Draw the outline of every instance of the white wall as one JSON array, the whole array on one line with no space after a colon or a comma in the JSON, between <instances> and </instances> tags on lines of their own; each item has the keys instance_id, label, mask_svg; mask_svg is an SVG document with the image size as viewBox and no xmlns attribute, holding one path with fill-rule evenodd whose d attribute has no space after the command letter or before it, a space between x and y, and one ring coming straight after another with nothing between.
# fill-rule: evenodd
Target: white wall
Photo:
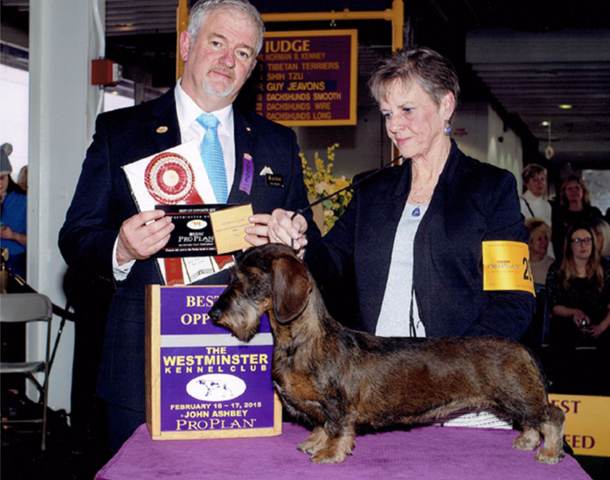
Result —
<instances>
[{"instance_id":1,"label":"white wall","mask_svg":"<svg viewBox=\"0 0 610 480\"><path fill-rule=\"evenodd\" d=\"M490 105L481 103L465 104L459 110L452 136L456 141L461 150L466 154L481 161L489 163L508 170L515 175L518 185L518 194L522 193L521 189L522 183L520 173L523 167L523 152L521 140L514 132L505 126L503 121Z\"/></svg>"},{"instance_id":2,"label":"white wall","mask_svg":"<svg viewBox=\"0 0 610 480\"><path fill-rule=\"evenodd\" d=\"M20 169L28 163L28 119L27 102L29 87L29 75L27 71L21 70L4 65L0 65L0 99L2 106L0 110L0 144L9 143L13 146L13 151L9 157L13 170L11 177L16 182Z\"/></svg>"},{"instance_id":3,"label":"white wall","mask_svg":"<svg viewBox=\"0 0 610 480\"><path fill-rule=\"evenodd\" d=\"M30 0L30 57L29 165L28 220L28 281L36 290L49 296L56 305L65 306L62 284L66 267L57 246L58 235L73 194L87 146L90 143L99 89L90 85L90 60L97 57L97 38L92 34L93 26L91 7L93 1L99 2L103 14L104 0L53 0ZM70 410L70 396L73 346L73 324L67 322L51 375L49 405L53 408ZM40 352L45 344L40 331L38 337L28 345L28 352ZM54 325L57 330L59 322L56 316Z\"/></svg>"}]
</instances>

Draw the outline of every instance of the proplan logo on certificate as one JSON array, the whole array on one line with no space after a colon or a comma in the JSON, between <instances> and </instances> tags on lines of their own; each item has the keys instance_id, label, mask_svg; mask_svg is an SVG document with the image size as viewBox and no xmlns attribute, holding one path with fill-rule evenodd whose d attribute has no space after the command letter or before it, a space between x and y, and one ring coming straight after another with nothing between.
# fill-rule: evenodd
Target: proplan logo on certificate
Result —
<instances>
[{"instance_id":1,"label":"proplan logo on certificate","mask_svg":"<svg viewBox=\"0 0 610 480\"><path fill-rule=\"evenodd\" d=\"M166 216L170 216L175 227L167 244L157 255L164 257L182 257L223 255L241 250L250 246L245 240L245 228L250 225L249 218L253 213L251 204L237 206L212 204L214 205L163 205L156 208L166 211Z\"/></svg>"}]
</instances>

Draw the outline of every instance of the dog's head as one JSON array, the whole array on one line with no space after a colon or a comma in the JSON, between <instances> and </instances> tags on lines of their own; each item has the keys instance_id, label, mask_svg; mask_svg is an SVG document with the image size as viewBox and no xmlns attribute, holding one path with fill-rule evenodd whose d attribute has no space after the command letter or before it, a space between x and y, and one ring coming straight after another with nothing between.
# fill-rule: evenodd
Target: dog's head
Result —
<instances>
[{"instance_id":1,"label":"dog's head","mask_svg":"<svg viewBox=\"0 0 610 480\"><path fill-rule=\"evenodd\" d=\"M288 246L275 244L270 244L248 250L232 269L232 279L227 288L218 299L209 313L213 323L228 329L241 341L249 341L257 331L261 315L268 311L278 324L287 324L301 314L307 305L312 286L307 269L303 263Z\"/></svg>"}]
</instances>

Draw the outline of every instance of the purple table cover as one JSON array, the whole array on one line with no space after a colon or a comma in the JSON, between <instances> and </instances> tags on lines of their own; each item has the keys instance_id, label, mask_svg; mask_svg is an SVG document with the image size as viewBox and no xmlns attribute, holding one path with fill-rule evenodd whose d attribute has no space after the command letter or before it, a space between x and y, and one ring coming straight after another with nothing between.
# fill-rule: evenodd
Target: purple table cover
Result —
<instances>
[{"instance_id":1,"label":"purple table cover","mask_svg":"<svg viewBox=\"0 0 610 480\"><path fill-rule=\"evenodd\" d=\"M222 479L293 480L322 479L343 480L376 479L511 480L571 480L590 479L574 458L567 456L558 465L545 465L535 461L533 452L526 452L512 449L512 440L519 435L519 431L452 427L425 426L408 431L395 431L357 436L354 454L340 464L313 464L307 455L298 451L295 447L308 436L309 431L299 425L284 423L282 436L273 437L166 441L152 441L146 425L141 425L114 457L96 475L95 480L151 480L172 478L188 480Z\"/></svg>"}]
</instances>

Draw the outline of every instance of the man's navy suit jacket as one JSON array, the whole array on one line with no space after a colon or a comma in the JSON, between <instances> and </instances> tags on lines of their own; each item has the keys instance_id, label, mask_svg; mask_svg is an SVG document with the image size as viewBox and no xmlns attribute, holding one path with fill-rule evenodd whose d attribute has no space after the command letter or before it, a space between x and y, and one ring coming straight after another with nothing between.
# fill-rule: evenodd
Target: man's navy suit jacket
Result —
<instances>
[{"instance_id":1,"label":"man's navy suit jacket","mask_svg":"<svg viewBox=\"0 0 610 480\"><path fill-rule=\"evenodd\" d=\"M107 279L113 279L112 264L113 247L122 223L137 213L122 166L178 145L181 141L173 88L159 99L134 107L103 114L98 117L93 141L88 150L73 200L60 233L59 242L60 249L68 265L80 271L90 272ZM251 204L255 213L270 213L275 208L294 210L305 207L308 203L302 176L302 167L295 133L290 129L267 120L252 112L245 112L234 106L234 125L236 162L235 175L228 203ZM98 393L101 398L116 405L140 411L145 410L145 356L144 301L146 284L162 284L155 257L144 261L136 261L127 279L117 284L110 309L98 386ZM244 154L251 155L254 166L254 176L250 194L240 190ZM266 177L259 174L265 167L269 167L275 175L283 175L283 187L267 186ZM225 284L229 278L226 271L206 279L204 284ZM320 234L309 215L311 229L308 235Z\"/></svg>"}]
</instances>

